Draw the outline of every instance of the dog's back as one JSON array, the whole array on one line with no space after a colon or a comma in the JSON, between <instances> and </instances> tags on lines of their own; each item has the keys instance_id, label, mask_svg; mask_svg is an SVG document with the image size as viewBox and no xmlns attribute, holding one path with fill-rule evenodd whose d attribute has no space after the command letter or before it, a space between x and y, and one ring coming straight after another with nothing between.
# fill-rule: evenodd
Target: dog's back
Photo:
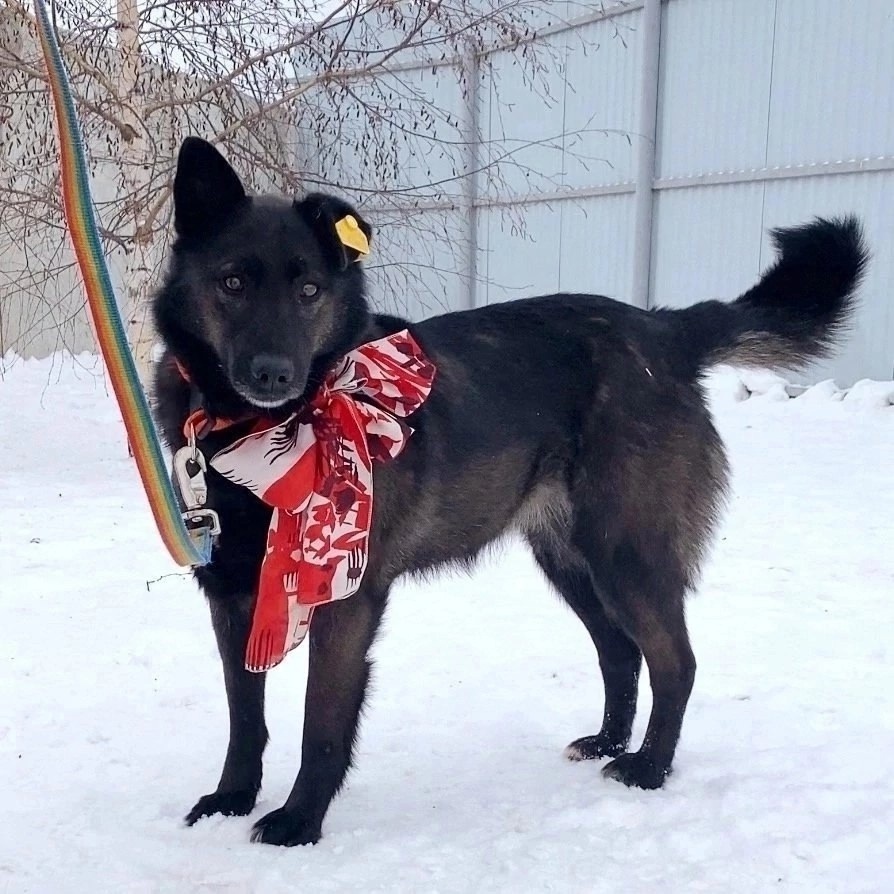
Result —
<instances>
[{"instance_id":1,"label":"dog's back","mask_svg":"<svg viewBox=\"0 0 894 894\"><path fill-rule=\"evenodd\" d=\"M622 543L644 556L662 557L674 565L657 570L658 577L692 587L726 490L727 467L722 445L706 409L698 378L715 362L790 368L829 352L846 324L866 260L859 228L854 220L823 220L775 235L779 259L754 287L733 303L704 302L685 309L646 312L600 296L565 294L510 302L434 318L412 327L440 369L440 387L415 419L433 457L424 494L441 494L418 513L401 512L400 554L412 569L466 556L487 544L512 521L529 535L535 548L571 543L575 524L601 531L598 564L605 566ZM470 522L463 537L451 530L457 517ZM416 452L411 450L404 463L414 465ZM411 502L409 493L396 499L397 504ZM396 488L403 476L395 466Z\"/></svg>"}]
</instances>

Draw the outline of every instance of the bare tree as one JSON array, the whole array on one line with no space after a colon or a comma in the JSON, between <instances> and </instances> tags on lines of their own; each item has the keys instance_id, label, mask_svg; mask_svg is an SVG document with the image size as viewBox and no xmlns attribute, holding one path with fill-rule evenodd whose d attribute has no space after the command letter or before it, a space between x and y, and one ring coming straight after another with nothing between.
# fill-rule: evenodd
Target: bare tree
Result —
<instances>
[{"instance_id":1,"label":"bare tree","mask_svg":"<svg viewBox=\"0 0 894 894\"><path fill-rule=\"evenodd\" d=\"M532 21L544 22L545 0L337 0L300 2L159 0L59 0L52 7L88 149L104 244L122 288L120 294L138 364L145 368L153 341L145 308L168 233L172 172L177 145L186 133L197 133L217 143L253 188L299 193L309 188L333 188L370 205L387 225L432 199L463 207L465 184L476 173L498 180L515 160L517 145L499 145L471 154L470 89L496 47L510 50L540 102L550 102L542 73L557 62L549 47L535 42ZM19 331L47 327L65 345L82 303L65 237L59 189L59 170L45 76L27 2L0 0L0 356L10 347L5 322L17 300ZM385 256L379 259L385 279L399 263ZM439 67L444 77L423 82L417 74ZM429 84L447 79L451 88L434 97ZM449 243L449 231L432 235Z\"/></svg>"}]
</instances>

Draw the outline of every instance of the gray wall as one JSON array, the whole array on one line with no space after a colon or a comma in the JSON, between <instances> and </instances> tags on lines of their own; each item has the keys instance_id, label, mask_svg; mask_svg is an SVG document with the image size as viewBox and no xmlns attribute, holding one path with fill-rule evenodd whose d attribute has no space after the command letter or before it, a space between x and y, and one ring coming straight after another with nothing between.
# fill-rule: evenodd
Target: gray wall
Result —
<instances>
[{"instance_id":1,"label":"gray wall","mask_svg":"<svg viewBox=\"0 0 894 894\"><path fill-rule=\"evenodd\" d=\"M644 305L682 306L707 297L731 298L750 285L770 259L766 229L804 221L814 215L854 212L863 218L874 254L855 337L837 359L806 374L808 380L832 375L843 385L863 377L890 379L894 365L894 323L890 295L894 279L894 5L888 0L664 0L636 0L623 4L556 3L540 40L554 54L546 101L532 93L511 53L497 51L475 58L472 96L465 98L457 85L467 58L434 68L412 63L399 76L415 78L433 104L452 108L475 142L464 150L463 168L472 173L511 149L513 164L501 166L498 178L485 171L411 203L403 214L368 203L368 215L384 217L379 246L387 258L436 267L422 290L408 282L404 305L413 317L560 289L599 292ZM433 181L431 157L421 159L407 155L404 175L419 188ZM435 223L448 235L434 246L422 222ZM390 306L394 283L379 282L378 299Z\"/></svg>"},{"instance_id":2,"label":"gray wall","mask_svg":"<svg viewBox=\"0 0 894 894\"><path fill-rule=\"evenodd\" d=\"M706 297L733 297L752 282L769 260L766 229L825 214L855 211L864 219L874 255L856 333L842 355L805 376L806 380L832 375L844 386L862 377L891 378L894 365L894 319L890 296L894 278L894 4L887 0L680 0L589 3L556 1L536 24L547 70L541 91L534 93L516 54L502 50L423 62L419 54L402 60L391 76L436 113L439 141L420 138L403 149L397 182L385 182L371 161L345 153L324 175L350 193L351 183L364 186L355 196L378 229L371 273L376 304L416 317L561 289L598 292L640 304L681 306ZM20 246L0 246L0 290L3 344L21 353L43 354L64 343L81 349L92 345L75 282L66 280L46 306L21 306L14 279ZM402 191L370 199L370 188Z\"/></svg>"}]
</instances>

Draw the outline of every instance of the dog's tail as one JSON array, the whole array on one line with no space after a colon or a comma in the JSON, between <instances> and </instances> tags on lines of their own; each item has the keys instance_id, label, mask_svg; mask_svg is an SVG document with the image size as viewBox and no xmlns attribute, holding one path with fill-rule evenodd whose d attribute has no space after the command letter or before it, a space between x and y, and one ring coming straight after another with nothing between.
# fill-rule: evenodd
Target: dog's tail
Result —
<instances>
[{"instance_id":1,"label":"dog's tail","mask_svg":"<svg viewBox=\"0 0 894 894\"><path fill-rule=\"evenodd\" d=\"M724 363L752 367L793 369L829 355L845 333L856 306L856 293L869 259L859 221L851 216L833 219L818 218L798 227L771 231L778 258L756 285L732 303L706 301L672 313L691 375L698 375L709 366Z\"/></svg>"}]
</instances>

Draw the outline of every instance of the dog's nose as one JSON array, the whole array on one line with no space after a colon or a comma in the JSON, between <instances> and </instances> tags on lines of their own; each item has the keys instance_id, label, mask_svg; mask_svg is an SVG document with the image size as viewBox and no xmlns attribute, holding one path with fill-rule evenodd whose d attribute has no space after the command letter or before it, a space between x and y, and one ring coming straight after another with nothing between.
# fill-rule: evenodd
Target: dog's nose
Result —
<instances>
[{"instance_id":1,"label":"dog's nose","mask_svg":"<svg viewBox=\"0 0 894 894\"><path fill-rule=\"evenodd\" d=\"M294 376L294 366L291 360L284 356L263 353L257 355L252 359L250 367L252 376L256 384L267 390L274 392L281 390L292 383Z\"/></svg>"}]
</instances>

